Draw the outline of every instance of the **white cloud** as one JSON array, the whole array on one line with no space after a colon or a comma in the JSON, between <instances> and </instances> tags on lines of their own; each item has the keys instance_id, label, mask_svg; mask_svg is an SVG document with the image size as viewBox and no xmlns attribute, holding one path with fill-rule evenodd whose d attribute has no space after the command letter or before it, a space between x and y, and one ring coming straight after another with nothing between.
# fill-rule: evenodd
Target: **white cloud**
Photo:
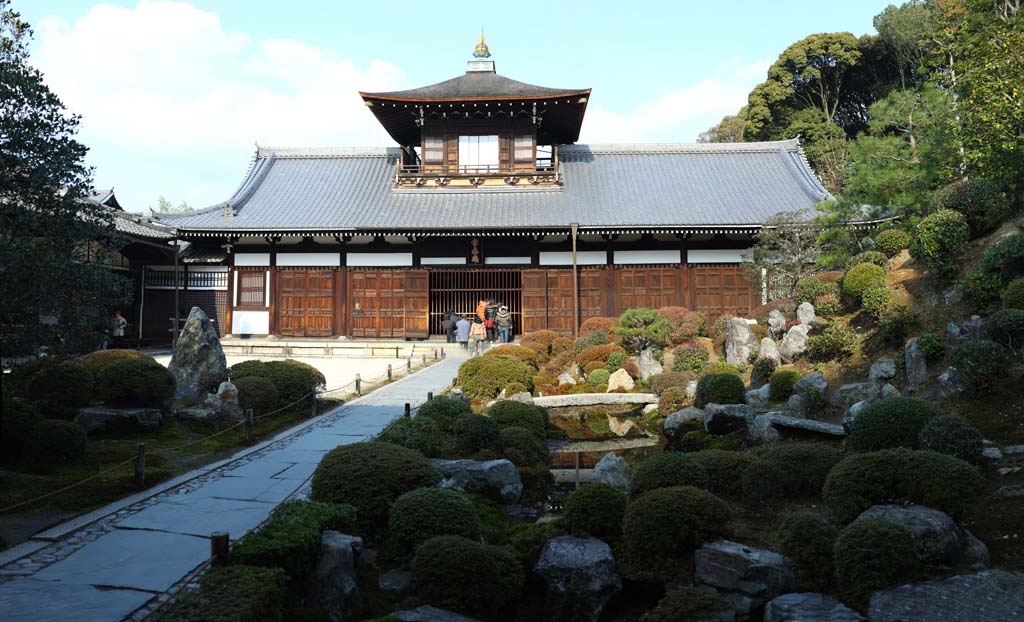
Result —
<instances>
[{"instance_id":1,"label":"white cloud","mask_svg":"<svg viewBox=\"0 0 1024 622\"><path fill-rule=\"evenodd\" d=\"M588 107L581 134L581 142L694 142L699 134L728 114L734 114L746 103L749 91L764 79L771 62L763 59L745 64L742 58L733 58L716 68L713 75L683 89L665 93L648 102L641 103L626 114L609 111L597 104Z\"/></svg>"},{"instance_id":2,"label":"white cloud","mask_svg":"<svg viewBox=\"0 0 1024 622\"><path fill-rule=\"evenodd\" d=\"M289 39L256 40L242 33L225 31L218 16L183 2L140 2L132 9L99 4L73 23L57 18L46 18L37 26L37 40L32 62L44 72L48 84L72 111L83 116L81 140L93 149L88 161L97 166L97 185L113 185L128 209L142 209L160 195L201 206L223 200L235 188L255 143L288 146L384 145L392 143L359 99L357 90L388 90L402 85L403 74L390 63L375 60L363 67L331 50L320 49Z\"/></svg>"}]
</instances>

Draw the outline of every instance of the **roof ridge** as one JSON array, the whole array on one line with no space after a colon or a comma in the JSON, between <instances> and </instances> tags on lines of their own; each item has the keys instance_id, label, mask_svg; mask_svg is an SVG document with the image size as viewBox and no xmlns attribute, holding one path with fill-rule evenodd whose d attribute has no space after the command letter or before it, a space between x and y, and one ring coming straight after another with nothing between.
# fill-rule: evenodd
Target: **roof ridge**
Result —
<instances>
[{"instance_id":1,"label":"roof ridge","mask_svg":"<svg viewBox=\"0 0 1024 622\"><path fill-rule=\"evenodd\" d=\"M279 159L328 158L363 157L384 157L398 153L399 149L394 147L268 147L260 146L257 153L257 158L265 158L272 155Z\"/></svg>"},{"instance_id":2,"label":"roof ridge","mask_svg":"<svg viewBox=\"0 0 1024 622\"><path fill-rule=\"evenodd\" d=\"M559 147L559 152L563 154L584 153L631 154L644 153L697 153L746 152L769 153L784 150L795 152L799 150L799 140L795 139L772 141L728 143L604 143L563 145Z\"/></svg>"}]
</instances>

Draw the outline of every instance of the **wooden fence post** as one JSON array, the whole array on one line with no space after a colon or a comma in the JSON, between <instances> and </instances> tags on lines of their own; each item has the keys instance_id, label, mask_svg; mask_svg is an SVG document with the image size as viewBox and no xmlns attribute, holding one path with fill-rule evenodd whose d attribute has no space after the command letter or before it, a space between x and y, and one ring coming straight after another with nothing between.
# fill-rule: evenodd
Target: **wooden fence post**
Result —
<instances>
[{"instance_id":1,"label":"wooden fence post","mask_svg":"<svg viewBox=\"0 0 1024 622\"><path fill-rule=\"evenodd\" d=\"M410 403L405 403L404 406L404 414L403 416L408 419L411 415L411 407Z\"/></svg>"},{"instance_id":2,"label":"wooden fence post","mask_svg":"<svg viewBox=\"0 0 1024 622\"><path fill-rule=\"evenodd\" d=\"M427 366L427 360L425 352L423 355L422 353L422 366L425 367Z\"/></svg>"},{"instance_id":3,"label":"wooden fence post","mask_svg":"<svg viewBox=\"0 0 1024 622\"><path fill-rule=\"evenodd\" d=\"M135 460L134 471L135 483L138 488L143 488L145 485L145 443L137 443L137 451Z\"/></svg>"},{"instance_id":4,"label":"wooden fence post","mask_svg":"<svg viewBox=\"0 0 1024 622\"><path fill-rule=\"evenodd\" d=\"M246 409L245 416L245 438L246 442L252 442L254 435L254 424L253 409Z\"/></svg>"},{"instance_id":5,"label":"wooden fence post","mask_svg":"<svg viewBox=\"0 0 1024 622\"><path fill-rule=\"evenodd\" d=\"M358 373L356 373L355 378L355 388L357 395L361 396L361 375Z\"/></svg>"},{"instance_id":6,"label":"wooden fence post","mask_svg":"<svg viewBox=\"0 0 1024 622\"><path fill-rule=\"evenodd\" d=\"M433 392L428 392L427 395L427 401L429 401L433 399Z\"/></svg>"},{"instance_id":7,"label":"wooden fence post","mask_svg":"<svg viewBox=\"0 0 1024 622\"><path fill-rule=\"evenodd\" d=\"M315 417L317 413L317 394L316 387L312 386L309 395L310 399L310 417Z\"/></svg>"},{"instance_id":8,"label":"wooden fence post","mask_svg":"<svg viewBox=\"0 0 1024 622\"><path fill-rule=\"evenodd\" d=\"M387 376L388 382L391 382L393 378L392 364L388 364L387 369Z\"/></svg>"},{"instance_id":9,"label":"wooden fence post","mask_svg":"<svg viewBox=\"0 0 1024 622\"><path fill-rule=\"evenodd\" d=\"M412 367L411 359L411 355L407 360L407 371L411 371Z\"/></svg>"},{"instance_id":10,"label":"wooden fence post","mask_svg":"<svg viewBox=\"0 0 1024 622\"><path fill-rule=\"evenodd\" d=\"M228 565L230 556L230 540L228 532L220 531L212 533L210 537L211 549L211 558L213 566L224 566Z\"/></svg>"}]
</instances>

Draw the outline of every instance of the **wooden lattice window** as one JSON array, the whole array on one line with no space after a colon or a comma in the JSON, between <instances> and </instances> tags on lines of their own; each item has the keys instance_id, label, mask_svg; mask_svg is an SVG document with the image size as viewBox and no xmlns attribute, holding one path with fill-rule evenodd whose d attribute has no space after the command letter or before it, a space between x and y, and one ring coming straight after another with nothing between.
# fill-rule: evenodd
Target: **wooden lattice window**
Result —
<instances>
[{"instance_id":1,"label":"wooden lattice window","mask_svg":"<svg viewBox=\"0 0 1024 622\"><path fill-rule=\"evenodd\" d=\"M424 164L433 165L441 165L444 161L444 152L445 142L442 136L425 136L423 140L422 158Z\"/></svg>"},{"instance_id":2,"label":"wooden lattice window","mask_svg":"<svg viewBox=\"0 0 1024 622\"><path fill-rule=\"evenodd\" d=\"M263 271L240 271L238 274L238 307L266 307L266 273Z\"/></svg>"},{"instance_id":3,"label":"wooden lattice window","mask_svg":"<svg viewBox=\"0 0 1024 622\"><path fill-rule=\"evenodd\" d=\"M534 141L533 135L527 134L515 135L514 148L514 158L515 164L520 165L524 164L533 166L535 162Z\"/></svg>"}]
</instances>

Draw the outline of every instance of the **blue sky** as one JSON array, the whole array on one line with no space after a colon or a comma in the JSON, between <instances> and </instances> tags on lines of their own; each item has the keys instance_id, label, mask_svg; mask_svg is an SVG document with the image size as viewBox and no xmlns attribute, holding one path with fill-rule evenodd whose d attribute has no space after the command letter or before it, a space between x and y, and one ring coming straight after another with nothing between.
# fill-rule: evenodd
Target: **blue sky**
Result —
<instances>
[{"instance_id":1,"label":"blue sky","mask_svg":"<svg viewBox=\"0 0 1024 622\"><path fill-rule=\"evenodd\" d=\"M545 86L594 88L581 140L588 142L692 142L702 130L743 105L747 91L763 79L766 68L786 46L814 32L848 31L857 35L873 33L872 18L891 2L871 0L798 0L707 2L459 2L219 1L163 2L60 0L14 0L14 7L37 29L32 58L71 110L83 115L81 140L91 148L88 162L95 167L97 187L114 186L124 207L137 212L155 204L156 196L201 207L226 199L242 177L256 143L277 146L382 146L392 144L358 100L356 90L386 90L426 85L461 74L483 25L499 74Z\"/></svg>"}]
</instances>

